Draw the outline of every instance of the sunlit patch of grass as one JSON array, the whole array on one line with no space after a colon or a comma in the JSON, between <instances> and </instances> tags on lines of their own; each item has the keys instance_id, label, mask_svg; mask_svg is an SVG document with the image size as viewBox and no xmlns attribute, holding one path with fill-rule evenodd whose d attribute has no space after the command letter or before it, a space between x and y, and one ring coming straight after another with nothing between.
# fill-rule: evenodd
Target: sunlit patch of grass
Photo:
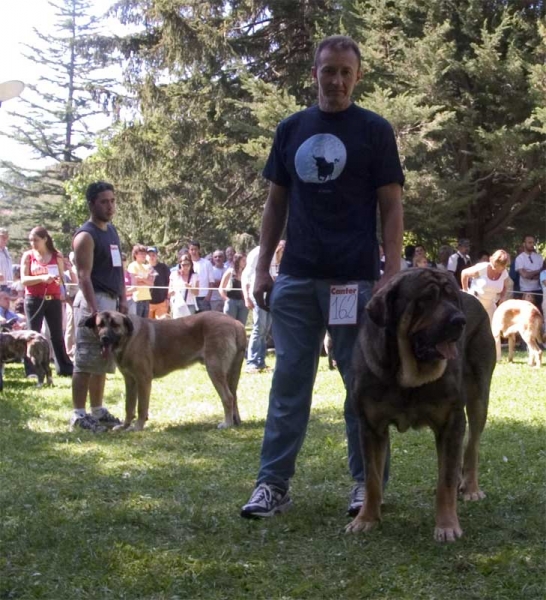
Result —
<instances>
[{"instance_id":1,"label":"sunlit patch of grass","mask_svg":"<svg viewBox=\"0 0 546 600\"><path fill-rule=\"evenodd\" d=\"M328 371L325 358L319 366L310 424L292 485L294 509L280 518L252 523L237 515L255 483L272 373L240 376L239 401L243 426L228 430L216 429L223 416L222 404L200 365L153 382L150 420L144 432L97 435L67 432L71 401L70 380L55 378L55 387L38 389L24 378L20 365L7 365L5 390L0 396L0 540L0 598L186 599L308 599L346 598L409 599L454 598L536 599L544 597L544 476L546 465L544 371L527 367L524 353L518 353L516 364L500 363L494 374L488 423L481 448L481 483L488 497L480 503L460 503L459 512L465 536L454 545L439 546L432 541L436 456L432 432L425 430L391 434L391 473L382 525L368 535L345 536L347 494L351 485L347 470L343 414L344 393L338 371ZM107 379L106 402L111 411L122 417L124 409L124 381L118 374Z\"/></svg>"}]
</instances>

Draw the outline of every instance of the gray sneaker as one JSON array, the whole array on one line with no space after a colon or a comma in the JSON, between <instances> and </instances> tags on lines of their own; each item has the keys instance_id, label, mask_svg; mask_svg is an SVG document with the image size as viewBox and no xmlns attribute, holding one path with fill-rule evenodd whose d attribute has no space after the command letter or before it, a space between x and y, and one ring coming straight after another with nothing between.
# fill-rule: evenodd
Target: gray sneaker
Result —
<instances>
[{"instance_id":1,"label":"gray sneaker","mask_svg":"<svg viewBox=\"0 0 546 600\"><path fill-rule=\"evenodd\" d=\"M292 502L287 492L266 483L261 483L254 490L247 504L244 505L241 510L241 517L250 519L257 518L271 517L286 511L292 506Z\"/></svg>"},{"instance_id":2,"label":"gray sneaker","mask_svg":"<svg viewBox=\"0 0 546 600\"><path fill-rule=\"evenodd\" d=\"M104 433L108 428L100 424L98 420L89 414L84 415L86 416L74 418L71 422L71 431L74 431L78 429L89 431L93 433Z\"/></svg>"},{"instance_id":3,"label":"gray sneaker","mask_svg":"<svg viewBox=\"0 0 546 600\"><path fill-rule=\"evenodd\" d=\"M364 502L365 496L365 486L364 482L357 482L353 487L350 494L350 499L347 511L348 516L355 517L359 512Z\"/></svg>"},{"instance_id":4,"label":"gray sneaker","mask_svg":"<svg viewBox=\"0 0 546 600\"><path fill-rule=\"evenodd\" d=\"M105 427L110 429L117 426L122 424L121 420L113 415L105 408L103 408L102 412L100 417L95 417L101 425Z\"/></svg>"}]
</instances>

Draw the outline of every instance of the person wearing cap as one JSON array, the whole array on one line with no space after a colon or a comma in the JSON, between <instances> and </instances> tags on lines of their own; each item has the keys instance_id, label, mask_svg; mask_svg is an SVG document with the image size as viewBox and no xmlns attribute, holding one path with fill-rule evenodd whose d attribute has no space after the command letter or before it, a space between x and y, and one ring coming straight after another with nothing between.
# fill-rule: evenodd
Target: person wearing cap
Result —
<instances>
[{"instance_id":1,"label":"person wearing cap","mask_svg":"<svg viewBox=\"0 0 546 600\"><path fill-rule=\"evenodd\" d=\"M468 254L470 246L470 243L468 239L458 239L457 251L454 254L450 256L447 266L447 270L453 273L460 288L462 289L461 272L471 265L471 260Z\"/></svg>"},{"instance_id":2,"label":"person wearing cap","mask_svg":"<svg viewBox=\"0 0 546 600\"><path fill-rule=\"evenodd\" d=\"M151 299L149 309L149 318L156 319L160 318L168 314L169 310L168 292L170 273L170 268L164 263L158 261L158 251L156 246L151 246L147 248L147 261L157 274L154 279L154 284L150 291L151 295Z\"/></svg>"},{"instance_id":3,"label":"person wearing cap","mask_svg":"<svg viewBox=\"0 0 546 600\"><path fill-rule=\"evenodd\" d=\"M9 234L7 228L0 228L0 291L10 291L10 286L13 276L13 265L11 256L7 248L7 244L9 240Z\"/></svg>"}]
</instances>

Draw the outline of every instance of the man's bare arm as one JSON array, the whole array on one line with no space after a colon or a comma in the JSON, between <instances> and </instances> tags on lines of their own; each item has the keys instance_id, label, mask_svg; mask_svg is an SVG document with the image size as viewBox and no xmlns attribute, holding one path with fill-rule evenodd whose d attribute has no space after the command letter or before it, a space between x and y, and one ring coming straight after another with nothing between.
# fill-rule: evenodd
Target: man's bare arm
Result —
<instances>
[{"instance_id":1,"label":"man's bare arm","mask_svg":"<svg viewBox=\"0 0 546 600\"><path fill-rule=\"evenodd\" d=\"M271 262L285 226L288 210L288 189L274 183L270 183L269 193L266 201L262 220L260 240L260 251L256 271L254 287L254 296L258 305L264 309L268 309L268 296L273 286L273 281L269 272Z\"/></svg>"},{"instance_id":2,"label":"man's bare arm","mask_svg":"<svg viewBox=\"0 0 546 600\"><path fill-rule=\"evenodd\" d=\"M94 242L92 236L86 232L80 232L74 239L74 252L79 286L89 308L92 313L98 312L95 294L91 279L91 274L93 266L93 260Z\"/></svg>"},{"instance_id":3,"label":"man's bare arm","mask_svg":"<svg viewBox=\"0 0 546 600\"><path fill-rule=\"evenodd\" d=\"M379 188L377 190L381 222L383 246L385 255L385 266L384 273L376 285L376 291L382 287L392 276L399 272L400 268L400 261L402 253L403 236L404 226L403 221L402 188L399 184L393 183Z\"/></svg>"}]
</instances>

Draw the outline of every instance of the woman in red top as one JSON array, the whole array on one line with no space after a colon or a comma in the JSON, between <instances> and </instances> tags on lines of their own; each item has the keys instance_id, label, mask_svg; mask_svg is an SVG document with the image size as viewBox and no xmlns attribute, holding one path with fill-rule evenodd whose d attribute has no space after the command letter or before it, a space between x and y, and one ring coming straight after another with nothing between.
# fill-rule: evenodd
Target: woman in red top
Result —
<instances>
[{"instance_id":1,"label":"woman in red top","mask_svg":"<svg viewBox=\"0 0 546 600\"><path fill-rule=\"evenodd\" d=\"M29 234L31 249L23 254L21 262L21 281L25 288L25 310L28 326L32 330L40 332L44 317L49 328L52 343L57 374L63 376L72 376L73 366L66 352L63 337L61 287L63 272L63 256L54 246L52 238L44 227L35 227Z\"/></svg>"}]
</instances>

